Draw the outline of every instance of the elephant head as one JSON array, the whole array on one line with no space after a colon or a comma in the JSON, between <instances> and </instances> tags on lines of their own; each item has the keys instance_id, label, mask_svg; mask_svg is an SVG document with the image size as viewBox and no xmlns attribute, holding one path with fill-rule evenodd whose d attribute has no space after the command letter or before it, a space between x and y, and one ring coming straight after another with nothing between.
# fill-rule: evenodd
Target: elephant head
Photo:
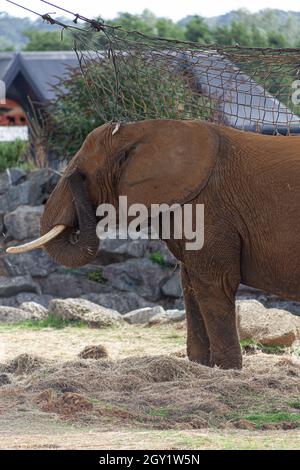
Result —
<instances>
[{"instance_id":1,"label":"elephant head","mask_svg":"<svg viewBox=\"0 0 300 470\"><path fill-rule=\"evenodd\" d=\"M96 210L99 204L104 203L118 204L118 197L125 194L128 198L128 204L139 203L144 204L148 207L152 204L163 204L184 203L193 199L206 185L216 160L218 141L215 127L201 121L149 120L135 123L124 123L117 129L114 124L107 124L97 128L88 135L80 149L70 162L64 174L46 204L41 220L41 237L37 240L21 246L8 248L8 252L15 253L43 247L55 261L69 267L77 267L88 263L96 256L99 246L99 241L96 234Z\"/></svg>"}]
</instances>

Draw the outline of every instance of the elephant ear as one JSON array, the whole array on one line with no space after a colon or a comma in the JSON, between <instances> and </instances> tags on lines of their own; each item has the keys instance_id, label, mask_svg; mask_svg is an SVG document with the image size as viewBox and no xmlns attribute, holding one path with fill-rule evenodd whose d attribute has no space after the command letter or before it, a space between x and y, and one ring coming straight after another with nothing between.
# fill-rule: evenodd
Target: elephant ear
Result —
<instances>
[{"instance_id":1,"label":"elephant ear","mask_svg":"<svg viewBox=\"0 0 300 470\"><path fill-rule=\"evenodd\" d=\"M217 134L211 126L201 121L186 121L155 120L126 124L125 137L129 145L126 154L126 160L119 183L119 195L128 195L128 204L141 203L148 207L152 204L159 204L166 203L170 205L174 203L182 204L191 200L205 187L216 161L218 142Z\"/></svg>"}]
</instances>

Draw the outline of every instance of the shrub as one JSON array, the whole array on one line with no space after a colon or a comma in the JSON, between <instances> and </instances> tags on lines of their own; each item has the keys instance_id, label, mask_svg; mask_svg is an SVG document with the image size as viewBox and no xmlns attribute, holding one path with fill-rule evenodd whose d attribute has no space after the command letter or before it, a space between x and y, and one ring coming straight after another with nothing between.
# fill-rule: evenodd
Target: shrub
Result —
<instances>
[{"instance_id":1,"label":"shrub","mask_svg":"<svg viewBox=\"0 0 300 470\"><path fill-rule=\"evenodd\" d=\"M0 171L4 171L7 167L8 168L16 166L24 165L24 156L27 150L28 144L26 141L16 140L11 142L0 142Z\"/></svg>"},{"instance_id":2,"label":"shrub","mask_svg":"<svg viewBox=\"0 0 300 470\"><path fill-rule=\"evenodd\" d=\"M47 109L50 119L48 126L51 131L48 139L48 153L53 153L59 157L68 159L79 149L88 133L98 126L119 119L130 121L159 118L180 119L201 117L209 118L210 115L204 105L205 98L199 94L195 94L192 90L189 83L171 67L167 67L163 75L159 77L159 70L152 64L132 56L125 64L121 64L118 73L119 93L117 98L116 92L117 88L115 70L111 63L103 61L102 63L91 60L82 65L82 72L75 68L69 68L68 76L61 79L53 89L56 98L48 104Z\"/></svg>"}]
</instances>

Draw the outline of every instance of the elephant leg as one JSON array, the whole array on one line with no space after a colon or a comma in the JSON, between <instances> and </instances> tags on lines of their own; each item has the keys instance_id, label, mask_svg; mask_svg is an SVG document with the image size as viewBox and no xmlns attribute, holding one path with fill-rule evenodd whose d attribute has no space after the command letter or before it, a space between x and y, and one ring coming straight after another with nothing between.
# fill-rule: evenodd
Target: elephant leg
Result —
<instances>
[{"instance_id":1,"label":"elephant leg","mask_svg":"<svg viewBox=\"0 0 300 470\"><path fill-rule=\"evenodd\" d=\"M208 282L207 279L203 282L197 280L193 282L195 293L200 306L210 343L210 367L218 366L224 369L242 369L242 357L237 330L235 308L235 294L239 283L230 282L225 274L219 282L214 281Z\"/></svg>"},{"instance_id":2,"label":"elephant leg","mask_svg":"<svg viewBox=\"0 0 300 470\"><path fill-rule=\"evenodd\" d=\"M185 304L187 325L187 355L190 360L208 366L210 363L210 345L209 340L199 304L195 296L186 268L182 266L181 270L182 284Z\"/></svg>"}]
</instances>

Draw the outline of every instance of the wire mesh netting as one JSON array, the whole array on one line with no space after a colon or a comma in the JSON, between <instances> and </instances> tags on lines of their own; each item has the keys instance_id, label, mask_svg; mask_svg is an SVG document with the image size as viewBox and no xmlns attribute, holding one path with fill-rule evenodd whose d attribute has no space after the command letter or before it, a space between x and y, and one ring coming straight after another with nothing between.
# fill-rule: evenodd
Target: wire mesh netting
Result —
<instances>
[{"instance_id":1,"label":"wire mesh netting","mask_svg":"<svg viewBox=\"0 0 300 470\"><path fill-rule=\"evenodd\" d=\"M138 32L129 32L117 27L102 25L100 31L72 29L76 51L87 89L102 120L111 120L112 114L115 120L136 120L161 118L190 119L200 118L242 129L260 132L290 134L300 132L300 125L298 97L300 62L300 49L271 49L209 46L146 36Z\"/></svg>"}]
</instances>

